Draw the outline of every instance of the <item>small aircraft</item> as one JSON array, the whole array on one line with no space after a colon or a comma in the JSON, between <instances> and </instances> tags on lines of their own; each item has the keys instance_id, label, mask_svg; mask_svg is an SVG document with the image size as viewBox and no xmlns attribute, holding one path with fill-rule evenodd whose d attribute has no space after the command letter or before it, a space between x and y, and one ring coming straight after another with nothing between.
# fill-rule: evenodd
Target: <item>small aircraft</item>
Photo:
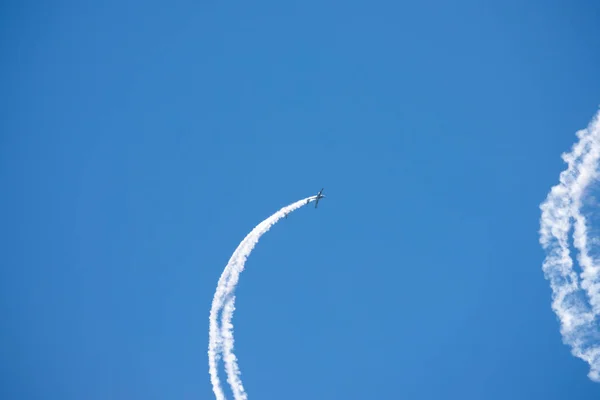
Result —
<instances>
[{"instance_id":1,"label":"small aircraft","mask_svg":"<svg viewBox=\"0 0 600 400\"><path fill-rule=\"evenodd\" d=\"M318 193L316 196L315 207L316 209L318 204L318 203L321 198L325 198L326 196L322 194L322 193L324 189L323 187ZM308 205L308 200L307 203Z\"/></svg>"}]
</instances>

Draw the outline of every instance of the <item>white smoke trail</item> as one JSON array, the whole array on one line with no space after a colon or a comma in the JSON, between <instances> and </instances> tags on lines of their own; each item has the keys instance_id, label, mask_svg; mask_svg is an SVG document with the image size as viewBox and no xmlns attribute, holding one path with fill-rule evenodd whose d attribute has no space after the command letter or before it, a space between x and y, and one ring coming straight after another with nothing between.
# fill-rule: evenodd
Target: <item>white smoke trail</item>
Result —
<instances>
[{"instance_id":1,"label":"white smoke trail","mask_svg":"<svg viewBox=\"0 0 600 400\"><path fill-rule=\"evenodd\" d=\"M228 298L223 310L221 321L221 336L223 339L223 358L227 375L227 379L236 400L241 399L247 399L240 377L240 371L237 362L237 358L233 352L234 343L232 318L235 307L235 295Z\"/></svg>"},{"instance_id":2,"label":"white smoke trail","mask_svg":"<svg viewBox=\"0 0 600 400\"><path fill-rule=\"evenodd\" d=\"M540 207L542 211L540 234L540 242L546 251L543 269L546 277L550 282L553 293L552 307L559 318L564 342L571 346L573 355L586 361L590 366L589 378L600 383L600 332L598 324L598 315L600 315L600 267L590 255L588 247L589 238L585 215L581 213L582 199L585 191L597 178L597 170L600 157L600 111L586 129L577 132L578 141L569 153L562 156L568 168L560 174L560 183L552 188L545 201ZM569 233L574 224L573 237L573 244L578 253L578 259L582 272L580 278L574 269L569 247Z\"/></svg>"},{"instance_id":3,"label":"white smoke trail","mask_svg":"<svg viewBox=\"0 0 600 400\"><path fill-rule=\"evenodd\" d=\"M212 303L209 320L209 346L208 350L209 370L214 393L217 400L224 400L225 396L218 375L218 368L219 354L223 352L223 358L227 375L227 379L236 400L246 400L247 396L242 384L237 359L233 352L234 343L233 334L233 326L231 321L235 307L235 297L233 296L240 274L243 270L247 258L262 235L267 231L284 216L314 200L317 196L311 196L283 208L259 224L247 235L234 252L224 270L219 280ZM220 330L218 323L218 314L222 312Z\"/></svg>"}]
</instances>

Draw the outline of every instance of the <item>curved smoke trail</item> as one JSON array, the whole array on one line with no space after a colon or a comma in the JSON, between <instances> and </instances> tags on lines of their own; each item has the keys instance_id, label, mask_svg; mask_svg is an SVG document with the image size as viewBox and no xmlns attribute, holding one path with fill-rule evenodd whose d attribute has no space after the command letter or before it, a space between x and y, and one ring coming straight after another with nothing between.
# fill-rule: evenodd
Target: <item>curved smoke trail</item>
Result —
<instances>
[{"instance_id":1,"label":"curved smoke trail","mask_svg":"<svg viewBox=\"0 0 600 400\"><path fill-rule=\"evenodd\" d=\"M234 292L247 258L262 235L268 231L272 226L289 213L305 205L314 200L316 196L311 196L283 208L256 226L243 240L234 252L224 270L218 282L211 308L209 320L209 346L208 350L209 366L209 372L214 393L217 400L224 400L225 396L218 375L218 362L222 353L228 380L236 400L247 400L247 395L242 384L237 359L233 351L234 344L232 319L235 308L235 299ZM218 318L221 312L221 326L219 329Z\"/></svg>"},{"instance_id":2,"label":"curved smoke trail","mask_svg":"<svg viewBox=\"0 0 600 400\"><path fill-rule=\"evenodd\" d=\"M552 307L560 321L563 341L572 347L572 354L586 361L590 366L589 378L600 383L600 331L598 321L600 313L600 260L592 258L589 251L590 238L588 232L587 221L581 210L583 197L589 186L597 180L600 155L600 111L586 129L576 132L579 140L568 154L563 154L562 158L567 164L567 169L560 174L560 183L552 188L545 201L540 207L542 211L540 235L540 241L546 252L543 268L546 277L550 282L553 293ZM573 227L573 246L578 253L577 260L582 271L580 276L574 269L569 247L569 233Z\"/></svg>"}]
</instances>

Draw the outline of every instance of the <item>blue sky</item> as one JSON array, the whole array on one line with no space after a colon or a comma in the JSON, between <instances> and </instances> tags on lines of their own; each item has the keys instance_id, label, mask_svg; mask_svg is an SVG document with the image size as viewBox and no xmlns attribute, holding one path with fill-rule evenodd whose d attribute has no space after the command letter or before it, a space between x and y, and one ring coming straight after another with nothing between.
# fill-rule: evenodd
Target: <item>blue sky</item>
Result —
<instances>
[{"instance_id":1,"label":"blue sky","mask_svg":"<svg viewBox=\"0 0 600 400\"><path fill-rule=\"evenodd\" d=\"M273 228L257 246L241 276L234 319L237 355L250 399L404 398L409 399L597 399L600 386L587 379L588 366L563 346L541 266L544 255L538 243L539 206L565 166L558 155L570 148L577 130L585 127L600 104L600 30L597 1L471 1L447 2L286 1L232 2L3 2L1 15L0 140L0 238L1 384L2 399L213 399L207 368L208 314L217 280L235 247L256 224L283 206L324 188L328 197L316 209L302 208Z\"/></svg>"}]
</instances>

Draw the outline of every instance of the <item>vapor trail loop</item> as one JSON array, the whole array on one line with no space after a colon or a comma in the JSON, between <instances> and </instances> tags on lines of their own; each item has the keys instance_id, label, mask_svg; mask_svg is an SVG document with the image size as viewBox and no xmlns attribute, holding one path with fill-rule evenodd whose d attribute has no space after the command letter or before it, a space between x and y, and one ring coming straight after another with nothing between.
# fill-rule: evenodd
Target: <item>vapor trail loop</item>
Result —
<instances>
[{"instance_id":1,"label":"vapor trail loop","mask_svg":"<svg viewBox=\"0 0 600 400\"><path fill-rule=\"evenodd\" d=\"M209 372L214 394L217 400L224 400L225 396L218 375L218 363L222 355L229 384L236 400L246 400L247 396L240 377L240 371L237 362L237 358L233 352L234 343L232 319L235 308L235 298L234 293L240 274L244 269L245 262L260 238L265 233L284 216L314 200L317 196L311 196L283 208L259 224L247 235L234 252L220 277L213 299L209 319L209 344L208 348ZM221 317L220 325L218 319L220 313Z\"/></svg>"}]
</instances>

